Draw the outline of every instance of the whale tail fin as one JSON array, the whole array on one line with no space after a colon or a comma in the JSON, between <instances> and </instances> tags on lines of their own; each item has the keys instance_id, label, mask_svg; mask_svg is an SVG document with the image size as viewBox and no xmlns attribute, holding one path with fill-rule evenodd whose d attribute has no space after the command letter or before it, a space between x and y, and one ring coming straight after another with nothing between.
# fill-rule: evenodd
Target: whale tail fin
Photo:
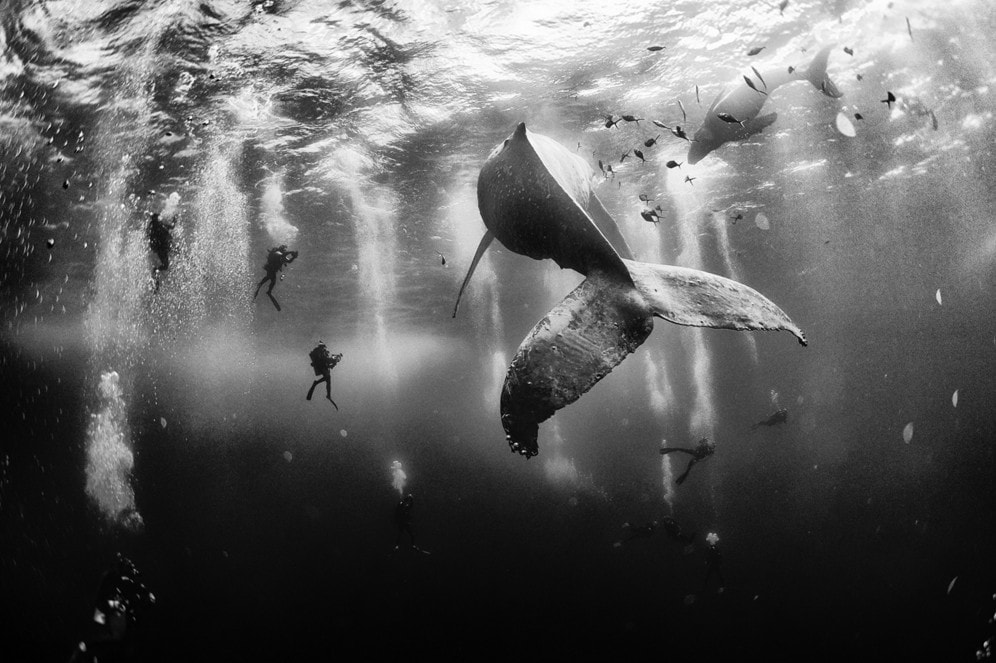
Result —
<instances>
[{"instance_id":1,"label":"whale tail fin","mask_svg":"<svg viewBox=\"0 0 996 663\"><path fill-rule=\"evenodd\" d=\"M509 367L501 394L501 418L511 450L527 457L538 454L538 425L560 409L577 400L642 344L652 331L654 316L679 325L746 330L789 330L805 345L805 335L778 306L750 287L729 279L693 269L623 260L633 282L621 279L617 274L596 270L538 323L523 341Z\"/></svg>"},{"instance_id":2,"label":"whale tail fin","mask_svg":"<svg viewBox=\"0 0 996 663\"><path fill-rule=\"evenodd\" d=\"M646 301L652 315L679 325L730 329L743 331L758 330L787 330L794 334L802 345L808 345L804 333L778 306L752 288L731 279L698 270L670 265L660 265L624 260L638 291Z\"/></svg>"},{"instance_id":3,"label":"whale tail fin","mask_svg":"<svg viewBox=\"0 0 996 663\"><path fill-rule=\"evenodd\" d=\"M830 45L820 50L811 62L805 73L805 78L810 82L825 95L832 98L841 98L843 94L836 85L829 77L826 70L829 56L832 49Z\"/></svg>"},{"instance_id":4,"label":"whale tail fin","mask_svg":"<svg viewBox=\"0 0 996 663\"><path fill-rule=\"evenodd\" d=\"M605 376L648 337L653 327L652 315L643 299L628 280L602 270L595 270L545 316L524 339L510 365L502 390L500 403L501 419L511 451L529 457L538 454L538 425L560 409L574 402Z\"/></svg>"}]
</instances>

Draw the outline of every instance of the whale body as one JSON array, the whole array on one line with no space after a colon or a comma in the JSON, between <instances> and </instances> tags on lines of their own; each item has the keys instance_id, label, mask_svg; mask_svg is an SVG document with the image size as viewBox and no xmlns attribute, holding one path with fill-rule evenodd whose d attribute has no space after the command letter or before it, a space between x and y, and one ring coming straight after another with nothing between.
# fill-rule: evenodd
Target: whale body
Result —
<instances>
[{"instance_id":1,"label":"whale body","mask_svg":"<svg viewBox=\"0 0 996 663\"><path fill-rule=\"evenodd\" d=\"M728 90L718 95L708 110L702 125L695 134L686 159L689 164L694 164L726 142L743 140L771 125L777 118L777 114L758 115L771 93L780 86L799 80L808 80L827 97L836 98L843 96L826 72L827 62L832 46L820 50L805 70L795 70L790 73L787 68L763 72L763 85L759 81L756 88L751 88L743 77ZM730 122L720 119L721 114L740 122Z\"/></svg>"},{"instance_id":2,"label":"whale body","mask_svg":"<svg viewBox=\"0 0 996 663\"><path fill-rule=\"evenodd\" d=\"M577 399L644 342L652 331L654 316L676 324L742 330L789 330L805 345L805 335L780 308L748 286L720 276L693 269L635 261L617 225L592 190L593 171L585 161L555 141L528 131L523 123L491 153L481 169L478 182L478 204L486 230L458 294L457 304L483 252L495 237L511 251L537 259L553 259L559 266L579 272L587 278L540 320L521 343L509 367L500 397L501 420L511 450L527 457L538 454L538 424Z\"/></svg>"}]
</instances>

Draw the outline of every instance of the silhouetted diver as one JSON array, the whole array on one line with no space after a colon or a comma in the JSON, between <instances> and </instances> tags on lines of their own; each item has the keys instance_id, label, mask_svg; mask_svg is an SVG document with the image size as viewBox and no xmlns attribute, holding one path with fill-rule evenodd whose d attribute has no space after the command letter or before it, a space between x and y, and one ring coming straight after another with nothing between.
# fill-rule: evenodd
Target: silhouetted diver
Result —
<instances>
[{"instance_id":1,"label":"silhouetted diver","mask_svg":"<svg viewBox=\"0 0 996 663\"><path fill-rule=\"evenodd\" d=\"M761 426L773 426L777 424L781 424L786 423L788 415L788 410L783 408L778 410L766 419L758 422L751 426L750 430L754 430Z\"/></svg>"},{"instance_id":2,"label":"silhouetted diver","mask_svg":"<svg viewBox=\"0 0 996 663\"><path fill-rule=\"evenodd\" d=\"M278 311L282 310L276 299L272 296L272 291L277 281L277 275L282 269L284 265L292 263L298 257L298 252L287 250L286 244L269 249L266 262L263 267L267 275L259 282L253 298L255 299L264 283L269 280L270 284L266 293Z\"/></svg>"},{"instance_id":3,"label":"silhouetted diver","mask_svg":"<svg viewBox=\"0 0 996 663\"><path fill-rule=\"evenodd\" d=\"M314 391L317 386L323 382L326 382L326 397L338 411L338 406L331 397L331 371L342 359L342 353L330 354L326 345L322 341L308 354L315 374L321 376L319 379L314 381L307 394L306 399L311 400Z\"/></svg>"},{"instance_id":4,"label":"silhouetted diver","mask_svg":"<svg viewBox=\"0 0 996 663\"><path fill-rule=\"evenodd\" d=\"M416 546L415 541L415 536L411 526L412 512L414 501L413 495L409 493L396 505L394 518L398 531L396 540L395 551L399 550L402 536L406 532L410 538L410 547L418 552L425 554L429 554L428 552Z\"/></svg>"}]
</instances>

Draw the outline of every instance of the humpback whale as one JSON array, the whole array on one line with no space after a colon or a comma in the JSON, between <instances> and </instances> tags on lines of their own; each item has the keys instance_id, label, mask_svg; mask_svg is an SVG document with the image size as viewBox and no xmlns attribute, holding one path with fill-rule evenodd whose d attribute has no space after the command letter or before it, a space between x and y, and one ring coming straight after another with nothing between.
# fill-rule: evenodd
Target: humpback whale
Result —
<instances>
[{"instance_id":1,"label":"humpback whale","mask_svg":"<svg viewBox=\"0 0 996 663\"><path fill-rule=\"evenodd\" d=\"M764 72L763 77L755 70L758 76L765 84L764 91L768 94L760 94L758 90L750 85L750 79L742 78L733 87L717 96L707 112L702 125L696 132L687 157L688 164L696 164L709 153L729 141L743 140L771 125L778 118L776 113L759 116L760 111L772 92L780 86L798 80L808 80L827 97L836 98L843 96L826 72L827 62L832 46L820 50L805 70L797 70L790 68ZM721 116L737 118L738 123L723 122Z\"/></svg>"},{"instance_id":2,"label":"humpback whale","mask_svg":"<svg viewBox=\"0 0 996 663\"><path fill-rule=\"evenodd\" d=\"M501 420L511 451L530 458L538 453L538 425L559 409L575 401L645 341L652 330L655 316L676 324L740 330L789 330L805 346L805 335L780 308L750 287L720 276L689 268L636 262L619 229L592 190L593 170L583 159L550 138L528 131L521 122L510 136L494 149L483 165L478 180L478 206L487 230L479 245L457 297L454 318L463 293L483 253L495 238L511 251L539 260L551 258L562 268L571 268L587 278L539 322L521 343L509 367L500 397Z\"/></svg>"}]
</instances>

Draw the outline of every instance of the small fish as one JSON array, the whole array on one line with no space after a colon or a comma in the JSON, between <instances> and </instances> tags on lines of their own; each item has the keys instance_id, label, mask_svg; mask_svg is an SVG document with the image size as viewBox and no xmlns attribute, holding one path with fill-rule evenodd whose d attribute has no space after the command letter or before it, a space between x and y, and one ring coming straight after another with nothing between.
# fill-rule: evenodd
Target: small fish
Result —
<instances>
[{"instance_id":1,"label":"small fish","mask_svg":"<svg viewBox=\"0 0 996 663\"><path fill-rule=\"evenodd\" d=\"M910 21L908 17L906 17L906 21L909 37L910 35L911 41L913 40L913 36Z\"/></svg>"},{"instance_id":2,"label":"small fish","mask_svg":"<svg viewBox=\"0 0 996 663\"><path fill-rule=\"evenodd\" d=\"M445 267L447 263L446 264L446 260L444 256L441 252L437 251L435 252L440 256L441 260L441 265Z\"/></svg>"},{"instance_id":3,"label":"small fish","mask_svg":"<svg viewBox=\"0 0 996 663\"><path fill-rule=\"evenodd\" d=\"M689 140L687 135L681 126L677 126L671 130L672 134L678 138Z\"/></svg>"},{"instance_id":4,"label":"small fish","mask_svg":"<svg viewBox=\"0 0 996 663\"><path fill-rule=\"evenodd\" d=\"M891 108L891 103L895 102L896 98L892 92L888 90L886 99L880 100L881 103L886 103L890 110Z\"/></svg>"},{"instance_id":5,"label":"small fish","mask_svg":"<svg viewBox=\"0 0 996 663\"><path fill-rule=\"evenodd\" d=\"M736 223L744 218L742 213L738 213L733 217L732 218L732 224L736 225Z\"/></svg>"},{"instance_id":6,"label":"small fish","mask_svg":"<svg viewBox=\"0 0 996 663\"><path fill-rule=\"evenodd\" d=\"M605 169L607 173L610 173L614 177L615 174L611 165L612 164L607 164Z\"/></svg>"},{"instance_id":7,"label":"small fish","mask_svg":"<svg viewBox=\"0 0 996 663\"><path fill-rule=\"evenodd\" d=\"M760 81L766 90L766 83L763 78L759 71L754 67L752 66L751 68L754 73Z\"/></svg>"},{"instance_id":8,"label":"small fish","mask_svg":"<svg viewBox=\"0 0 996 663\"><path fill-rule=\"evenodd\" d=\"M789 2L789 0L783 0L779 3L778 7L780 11L780 14L784 14L783 13Z\"/></svg>"},{"instance_id":9,"label":"small fish","mask_svg":"<svg viewBox=\"0 0 996 663\"><path fill-rule=\"evenodd\" d=\"M650 201L649 197L645 194L641 193L640 195L639 193L639 200L643 202L648 202Z\"/></svg>"},{"instance_id":10,"label":"small fish","mask_svg":"<svg viewBox=\"0 0 996 663\"><path fill-rule=\"evenodd\" d=\"M669 160L666 164L666 168L672 169L678 167L680 168L682 162L678 162L674 160Z\"/></svg>"},{"instance_id":11,"label":"small fish","mask_svg":"<svg viewBox=\"0 0 996 663\"><path fill-rule=\"evenodd\" d=\"M743 77L748 87L757 92L765 96L767 93L763 91L758 89L752 81L745 75Z\"/></svg>"},{"instance_id":12,"label":"small fish","mask_svg":"<svg viewBox=\"0 0 996 663\"><path fill-rule=\"evenodd\" d=\"M635 116L631 115L622 115L621 118L623 121L630 122L635 122L637 123L645 118L636 118Z\"/></svg>"},{"instance_id":13,"label":"small fish","mask_svg":"<svg viewBox=\"0 0 996 663\"><path fill-rule=\"evenodd\" d=\"M856 75L856 77L858 81L862 81L863 79L863 75L859 73L859 74Z\"/></svg>"},{"instance_id":14,"label":"small fish","mask_svg":"<svg viewBox=\"0 0 996 663\"><path fill-rule=\"evenodd\" d=\"M70 183L68 179L65 179L62 185L63 190L64 189L68 189L70 185Z\"/></svg>"},{"instance_id":15,"label":"small fish","mask_svg":"<svg viewBox=\"0 0 996 663\"><path fill-rule=\"evenodd\" d=\"M677 102L683 116L683 121L687 121L687 116L684 108L681 101L680 102L680 98Z\"/></svg>"},{"instance_id":16,"label":"small fish","mask_svg":"<svg viewBox=\"0 0 996 663\"><path fill-rule=\"evenodd\" d=\"M644 154L638 149L634 149L633 152L635 156L641 160L641 162L645 162Z\"/></svg>"},{"instance_id":17,"label":"small fish","mask_svg":"<svg viewBox=\"0 0 996 663\"><path fill-rule=\"evenodd\" d=\"M737 119L730 114L725 112L716 113L716 117L725 122L730 123L734 123L739 124L743 127L743 122Z\"/></svg>"},{"instance_id":18,"label":"small fish","mask_svg":"<svg viewBox=\"0 0 996 663\"><path fill-rule=\"evenodd\" d=\"M849 47L844 47L843 50L846 53L851 56L853 56L853 49L852 49Z\"/></svg>"},{"instance_id":19,"label":"small fish","mask_svg":"<svg viewBox=\"0 0 996 663\"><path fill-rule=\"evenodd\" d=\"M863 115L859 113L854 113L854 118L857 120L863 120Z\"/></svg>"},{"instance_id":20,"label":"small fish","mask_svg":"<svg viewBox=\"0 0 996 663\"><path fill-rule=\"evenodd\" d=\"M693 180L697 179L697 178L689 176L686 175L686 177L684 181L688 183L693 185Z\"/></svg>"},{"instance_id":21,"label":"small fish","mask_svg":"<svg viewBox=\"0 0 996 663\"><path fill-rule=\"evenodd\" d=\"M630 155L630 151L632 150L628 150L627 152L623 153L621 157L620 162L621 163Z\"/></svg>"},{"instance_id":22,"label":"small fish","mask_svg":"<svg viewBox=\"0 0 996 663\"><path fill-rule=\"evenodd\" d=\"M664 124L656 120L652 120L653 124L658 127L661 128L665 129L669 131L673 131L671 128Z\"/></svg>"},{"instance_id":23,"label":"small fish","mask_svg":"<svg viewBox=\"0 0 996 663\"><path fill-rule=\"evenodd\" d=\"M651 52L656 52L664 49L667 47L662 46L658 46L657 45L653 46L647 47L647 50Z\"/></svg>"},{"instance_id":24,"label":"small fish","mask_svg":"<svg viewBox=\"0 0 996 663\"><path fill-rule=\"evenodd\" d=\"M648 139L644 142L644 146L649 148L655 145L660 136L660 134L659 134L654 138Z\"/></svg>"},{"instance_id":25,"label":"small fish","mask_svg":"<svg viewBox=\"0 0 996 663\"><path fill-rule=\"evenodd\" d=\"M788 69L788 73L791 74L795 71L795 67L791 66L789 66Z\"/></svg>"},{"instance_id":26,"label":"small fish","mask_svg":"<svg viewBox=\"0 0 996 663\"><path fill-rule=\"evenodd\" d=\"M928 112L932 122L932 126L935 131L939 129L939 124L937 119L933 111L932 110L928 111Z\"/></svg>"},{"instance_id":27,"label":"small fish","mask_svg":"<svg viewBox=\"0 0 996 663\"><path fill-rule=\"evenodd\" d=\"M767 47L754 47L748 51L746 55L749 56L753 56L758 54Z\"/></svg>"},{"instance_id":28,"label":"small fish","mask_svg":"<svg viewBox=\"0 0 996 663\"><path fill-rule=\"evenodd\" d=\"M603 163L602 160L598 160L598 165L601 172L605 175L605 168Z\"/></svg>"},{"instance_id":29,"label":"small fish","mask_svg":"<svg viewBox=\"0 0 996 663\"><path fill-rule=\"evenodd\" d=\"M55 240L51 238L50 237L47 241L46 239L46 244L49 249L53 248L55 244Z\"/></svg>"},{"instance_id":30,"label":"small fish","mask_svg":"<svg viewBox=\"0 0 996 663\"><path fill-rule=\"evenodd\" d=\"M604 128L611 128L615 126L620 120L618 119L614 120L612 115L608 115L604 124Z\"/></svg>"},{"instance_id":31,"label":"small fish","mask_svg":"<svg viewBox=\"0 0 996 663\"><path fill-rule=\"evenodd\" d=\"M656 213L652 210L642 210L640 213L644 220L655 224L659 222L659 219Z\"/></svg>"}]
</instances>

